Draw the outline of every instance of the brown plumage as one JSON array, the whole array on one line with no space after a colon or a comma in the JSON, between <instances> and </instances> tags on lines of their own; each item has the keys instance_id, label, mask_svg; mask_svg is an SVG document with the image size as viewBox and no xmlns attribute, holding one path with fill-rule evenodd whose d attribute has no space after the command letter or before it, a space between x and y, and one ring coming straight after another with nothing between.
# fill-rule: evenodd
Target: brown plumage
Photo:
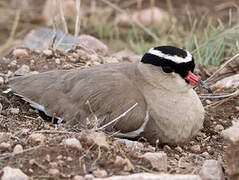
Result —
<instances>
[{"instance_id":1,"label":"brown plumage","mask_svg":"<svg viewBox=\"0 0 239 180\"><path fill-rule=\"evenodd\" d=\"M149 64L137 63L119 63L113 64L99 65L91 68L80 70L79 69L66 71L54 71L14 78L10 82L11 88L18 94L32 101L44 106L46 114L50 116L54 115L64 119L70 127L78 123L83 128L87 128L88 123L92 121L97 117L97 125L100 127L119 116L137 103L137 105L123 117L114 123L106 127L106 131L115 132L120 132L115 136L128 137L144 136L153 144L158 138L160 142L169 143L180 143L185 141L192 136L202 127L204 116L204 109L198 97L193 89L176 73L164 73L160 67Z\"/></svg>"}]
</instances>

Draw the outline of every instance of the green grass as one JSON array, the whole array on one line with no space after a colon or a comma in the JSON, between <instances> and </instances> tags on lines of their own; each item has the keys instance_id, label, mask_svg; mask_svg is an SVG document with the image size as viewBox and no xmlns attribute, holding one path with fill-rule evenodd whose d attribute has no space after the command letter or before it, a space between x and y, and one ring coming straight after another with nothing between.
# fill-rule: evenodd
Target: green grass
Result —
<instances>
[{"instance_id":1,"label":"green grass","mask_svg":"<svg viewBox=\"0 0 239 180\"><path fill-rule=\"evenodd\" d=\"M117 27L114 23L114 11L107 9L107 11L101 9L96 12L100 13L93 16L90 16L82 20L83 22L82 33L87 33L95 36L105 41L109 42L109 47L111 41L115 43L117 41L122 45L115 49L117 50L127 48L132 50L138 54L142 55L145 52L150 48L154 46L165 45L171 45L188 50L192 53L197 64L201 64L218 66L225 60L238 53L237 42L239 38L239 24L232 23L232 15L229 16L228 22L224 23L219 20L215 21L215 19L209 18L205 15L199 18L188 15L187 19L179 21L175 24L171 23L170 21L166 21L157 26L148 28L159 37L159 41L155 40L145 32L135 25L128 27ZM103 11L108 12L106 17ZM173 14L173 10L171 6L171 14Z\"/></svg>"}]
</instances>

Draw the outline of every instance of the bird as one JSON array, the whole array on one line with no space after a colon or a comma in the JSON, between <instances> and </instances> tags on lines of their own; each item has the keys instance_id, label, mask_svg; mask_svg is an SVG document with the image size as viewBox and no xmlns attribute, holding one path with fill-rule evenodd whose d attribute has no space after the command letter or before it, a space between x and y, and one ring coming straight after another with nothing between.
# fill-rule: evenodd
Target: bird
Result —
<instances>
[{"instance_id":1,"label":"bird","mask_svg":"<svg viewBox=\"0 0 239 180\"><path fill-rule=\"evenodd\" d=\"M140 61L136 62L127 62L103 64L97 65L93 67L83 69L63 70L55 70L41 73L15 77L9 80L10 87L14 93L26 101L33 107L44 113L48 116L56 118L58 123L66 121L66 127L73 127L77 126L81 129L95 128L97 130L103 130L107 133L110 133L117 137L124 138L133 138L144 137L149 143L154 144L157 142L171 144L181 144L186 142L192 138L203 126L205 112L202 104L197 94L193 88L203 83L193 72L195 68L195 62L191 53L185 50L172 46L158 46L150 49L143 55Z\"/></svg>"}]
</instances>

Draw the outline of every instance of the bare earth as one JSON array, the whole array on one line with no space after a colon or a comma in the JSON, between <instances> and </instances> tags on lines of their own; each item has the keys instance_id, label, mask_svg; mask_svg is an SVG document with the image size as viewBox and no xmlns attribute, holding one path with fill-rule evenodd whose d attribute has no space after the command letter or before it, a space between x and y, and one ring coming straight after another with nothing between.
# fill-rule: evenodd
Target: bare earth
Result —
<instances>
[{"instance_id":1,"label":"bare earth","mask_svg":"<svg viewBox=\"0 0 239 180\"><path fill-rule=\"evenodd\" d=\"M139 139L139 146L129 147L124 143L116 138L107 136L107 142L110 144L109 149L97 147L94 143L88 141L86 137L91 133L90 131L82 132L76 129L65 130L64 124L57 126L48 121L40 116L37 110L32 109L28 104L12 94L3 94L1 91L7 89L7 84L1 86L0 97L0 102L3 107L0 116L0 133L7 133L7 138L0 137L0 142L6 142L10 144L10 147L6 149L2 148L0 156L0 169L6 166L16 167L20 169L29 176L39 179L50 179L54 177L47 172L51 168L59 169L59 178L71 178L75 175L84 175L92 173L98 169L103 169L107 171L107 176L116 175L128 174L140 172L159 172L152 168L149 162L143 160L140 156L147 152L163 151L167 153L168 157L168 168L164 172L175 174L176 173L184 174L188 173L197 175L203 163L207 159L215 159L221 161L227 173L227 168L224 156L224 151L227 146L220 134L220 131L230 126L232 121L239 118L239 114L235 107L239 100L239 96L222 100L217 99L208 101L202 100L206 110L206 114L204 126L200 133L187 144L180 145L181 149L175 146L161 145L154 147L150 145L143 139ZM88 60L81 60L77 63L72 63L69 59L70 54L64 54L56 51L52 56L47 56L40 52L30 52L30 57L26 59L21 59L17 60L17 66L9 67L9 63L14 59L11 53L0 63L0 72L7 73L9 70L13 72L23 64L28 65L32 71L42 72L54 69L67 69L79 67L84 67ZM82 146L81 150L66 148L61 141L70 137L75 137L80 140ZM43 143L39 145L30 141L29 136L38 131L46 137ZM24 151L19 154L12 154L13 148L18 144L22 144ZM116 160L120 156L129 163L116 164ZM55 63L56 57L62 60L60 65ZM11 108L18 108L20 112L14 112ZM205 93L202 89L199 94ZM30 60L34 59L34 62Z\"/></svg>"}]
</instances>

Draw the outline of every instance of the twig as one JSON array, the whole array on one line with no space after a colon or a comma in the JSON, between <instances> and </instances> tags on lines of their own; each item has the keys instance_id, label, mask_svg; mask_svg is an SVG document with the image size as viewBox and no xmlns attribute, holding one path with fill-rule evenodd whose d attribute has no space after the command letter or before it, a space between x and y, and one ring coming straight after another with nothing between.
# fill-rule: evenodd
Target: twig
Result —
<instances>
[{"instance_id":1,"label":"twig","mask_svg":"<svg viewBox=\"0 0 239 180\"><path fill-rule=\"evenodd\" d=\"M223 95L219 95L205 96L198 96L201 98L207 98L214 99L221 98L225 98L233 96L235 96L239 95L239 90L236 90L235 92L228 94Z\"/></svg>"},{"instance_id":2,"label":"twig","mask_svg":"<svg viewBox=\"0 0 239 180\"><path fill-rule=\"evenodd\" d=\"M39 131L34 131L34 133L39 133L54 134L80 134L76 132L66 131L51 130L41 130Z\"/></svg>"},{"instance_id":3,"label":"twig","mask_svg":"<svg viewBox=\"0 0 239 180\"><path fill-rule=\"evenodd\" d=\"M213 108L215 108L220 105L232 99L234 97L230 96L232 97L229 97L225 99L223 99L219 101L217 101L204 107L204 109L207 109L213 106L215 107Z\"/></svg>"},{"instance_id":4,"label":"twig","mask_svg":"<svg viewBox=\"0 0 239 180\"><path fill-rule=\"evenodd\" d=\"M30 151L35 150L39 148L46 146L44 145L40 145L26 149L19 153L9 153L3 154L0 156L0 158L1 156L0 161L4 159L12 156L13 157L16 155L24 153Z\"/></svg>"},{"instance_id":5,"label":"twig","mask_svg":"<svg viewBox=\"0 0 239 180\"><path fill-rule=\"evenodd\" d=\"M81 17L80 10L81 0L76 0L76 7L77 13L75 25L74 41L74 47L76 47L77 38L79 34L80 30L81 21Z\"/></svg>"},{"instance_id":6,"label":"twig","mask_svg":"<svg viewBox=\"0 0 239 180\"><path fill-rule=\"evenodd\" d=\"M230 63L239 56L239 53L237 54L231 58L223 64L221 66L217 71L212 74L209 78L204 81L205 82L209 81L210 80L217 74L222 70L226 67L225 66L229 64Z\"/></svg>"},{"instance_id":7,"label":"twig","mask_svg":"<svg viewBox=\"0 0 239 180\"><path fill-rule=\"evenodd\" d=\"M19 22L21 11L19 8L16 12L16 13L13 25L11 29L11 31L9 37L4 45L0 47L0 54L5 51L10 47L15 35L17 27Z\"/></svg>"},{"instance_id":8,"label":"twig","mask_svg":"<svg viewBox=\"0 0 239 180\"><path fill-rule=\"evenodd\" d=\"M65 37L68 33L68 29L66 21L64 16L62 4L62 0L57 0L57 1L59 5L59 10L60 14L61 22L63 26L64 35L63 33L63 35L57 43L55 47L57 50L57 48L61 43Z\"/></svg>"},{"instance_id":9,"label":"twig","mask_svg":"<svg viewBox=\"0 0 239 180\"><path fill-rule=\"evenodd\" d=\"M135 103L135 104L122 114L114 119L108 123L104 125L103 126L98 128L97 130L101 130L107 127L115 122L126 115L126 114L136 107L138 104L139 103Z\"/></svg>"},{"instance_id":10,"label":"twig","mask_svg":"<svg viewBox=\"0 0 239 180\"><path fill-rule=\"evenodd\" d=\"M126 15L133 20L136 25L152 37L157 41L159 41L159 38L155 35L157 34L155 34L146 27L136 19L131 17L128 13L121 8L107 0L100 0L103 2L107 4L113 8L121 13L125 14Z\"/></svg>"},{"instance_id":11,"label":"twig","mask_svg":"<svg viewBox=\"0 0 239 180\"><path fill-rule=\"evenodd\" d=\"M55 48L54 47L56 41L57 31L56 33L57 29L56 31L57 27L56 22L56 17L54 17L53 20L53 34L50 41L49 45L51 48Z\"/></svg>"}]
</instances>

